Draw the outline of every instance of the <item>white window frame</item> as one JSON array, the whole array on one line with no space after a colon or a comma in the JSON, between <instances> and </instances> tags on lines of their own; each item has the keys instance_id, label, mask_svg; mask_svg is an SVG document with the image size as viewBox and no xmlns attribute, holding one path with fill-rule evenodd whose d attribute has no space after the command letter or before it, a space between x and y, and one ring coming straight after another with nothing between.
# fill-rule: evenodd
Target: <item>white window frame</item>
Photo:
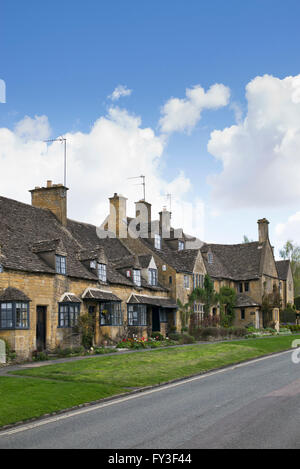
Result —
<instances>
[{"instance_id":1,"label":"white window frame","mask_svg":"<svg viewBox=\"0 0 300 469\"><path fill-rule=\"evenodd\" d=\"M154 237L154 247L157 249L161 249L161 236L159 234L155 234Z\"/></svg>"},{"instance_id":2,"label":"white window frame","mask_svg":"<svg viewBox=\"0 0 300 469\"><path fill-rule=\"evenodd\" d=\"M135 285L140 287L141 285L141 271L137 269L133 269L133 281Z\"/></svg>"}]
</instances>

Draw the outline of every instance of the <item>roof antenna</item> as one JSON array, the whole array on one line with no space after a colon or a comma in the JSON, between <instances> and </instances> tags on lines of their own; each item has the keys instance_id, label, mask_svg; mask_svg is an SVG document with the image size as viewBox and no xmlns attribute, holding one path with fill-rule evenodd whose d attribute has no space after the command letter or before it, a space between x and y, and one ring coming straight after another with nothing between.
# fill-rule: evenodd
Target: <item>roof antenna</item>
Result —
<instances>
[{"instance_id":1,"label":"roof antenna","mask_svg":"<svg viewBox=\"0 0 300 469\"><path fill-rule=\"evenodd\" d=\"M167 193L169 194L166 194L167 201L169 201L169 208L170 214L172 210L171 209L172 197L171 193Z\"/></svg>"},{"instance_id":2,"label":"roof antenna","mask_svg":"<svg viewBox=\"0 0 300 469\"><path fill-rule=\"evenodd\" d=\"M66 188L66 182L67 160L66 147L67 139L61 136L60 137L53 139L46 140L43 142L54 142L59 141L64 144L64 185Z\"/></svg>"},{"instance_id":3,"label":"roof antenna","mask_svg":"<svg viewBox=\"0 0 300 469\"><path fill-rule=\"evenodd\" d=\"M142 179L142 182L137 184L134 185L142 185L143 187L143 199L141 199L145 201L145 176L143 175L135 177L130 177L126 179Z\"/></svg>"}]
</instances>

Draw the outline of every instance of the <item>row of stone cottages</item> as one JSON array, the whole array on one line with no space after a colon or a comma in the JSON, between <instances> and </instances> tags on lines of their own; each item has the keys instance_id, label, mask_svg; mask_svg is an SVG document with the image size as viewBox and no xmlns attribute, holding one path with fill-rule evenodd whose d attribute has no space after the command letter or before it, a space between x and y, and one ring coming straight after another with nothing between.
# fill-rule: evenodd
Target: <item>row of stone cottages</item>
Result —
<instances>
[{"instance_id":1,"label":"row of stone cottages","mask_svg":"<svg viewBox=\"0 0 300 469\"><path fill-rule=\"evenodd\" d=\"M136 219L126 217L126 198L116 194L110 198L110 213L100 229L92 225L67 219L67 188L60 184L55 185L49 180L46 187L31 189L32 206L0 196L0 338L6 339L19 356L29 357L33 351L71 346L77 341L72 329L80 314L89 313L96 317L94 344L99 345L108 337L115 340L134 330L141 336L147 337L151 331L159 331L165 335L168 327L181 330L181 320L177 305L177 298L185 305L194 287L203 285L204 276L207 272L214 281L216 292L223 285L234 287L238 290L236 323L240 325L252 324L257 327L263 326L264 320L260 311L263 291L271 291L275 283L280 289L283 305L293 302L293 282L289 263L284 261L275 262L268 235L268 221L259 219L259 242L234 245L205 244L197 239L185 234L182 229L174 230L170 224L171 214L166 209L161 212L158 220L151 220L151 205L145 201L136 202ZM194 303L194 313L201 319L203 315L203 305ZM219 307L214 307L211 314L219 314ZM139 235L132 233L133 222Z\"/></svg>"}]
</instances>

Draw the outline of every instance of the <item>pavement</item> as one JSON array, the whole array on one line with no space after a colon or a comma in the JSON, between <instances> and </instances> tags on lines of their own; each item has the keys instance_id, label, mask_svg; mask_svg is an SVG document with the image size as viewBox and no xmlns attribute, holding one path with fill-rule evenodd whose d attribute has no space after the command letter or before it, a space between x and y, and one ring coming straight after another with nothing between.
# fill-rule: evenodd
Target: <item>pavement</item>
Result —
<instances>
[{"instance_id":1,"label":"pavement","mask_svg":"<svg viewBox=\"0 0 300 469\"><path fill-rule=\"evenodd\" d=\"M0 448L49 448L146 449L245 448L300 448L300 364L294 364L291 359L291 350L279 354L261 358L163 386L52 417L9 429L0 432Z\"/></svg>"}]
</instances>

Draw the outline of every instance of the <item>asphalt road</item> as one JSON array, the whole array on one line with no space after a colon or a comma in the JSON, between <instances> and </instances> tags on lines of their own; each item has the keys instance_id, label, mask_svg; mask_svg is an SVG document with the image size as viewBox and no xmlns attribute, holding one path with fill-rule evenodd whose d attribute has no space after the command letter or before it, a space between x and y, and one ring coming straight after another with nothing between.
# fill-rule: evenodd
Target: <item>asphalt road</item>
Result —
<instances>
[{"instance_id":1,"label":"asphalt road","mask_svg":"<svg viewBox=\"0 0 300 469\"><path fill-rule=\"evenodd\" d=\"M291 352L288 352L216 372L125 398L97 405L27 425L0 432L0 448L72 448L143 449L246 448L300 448L300 364L296 365L291 360Z\"/></svg>"}]
</instances>

